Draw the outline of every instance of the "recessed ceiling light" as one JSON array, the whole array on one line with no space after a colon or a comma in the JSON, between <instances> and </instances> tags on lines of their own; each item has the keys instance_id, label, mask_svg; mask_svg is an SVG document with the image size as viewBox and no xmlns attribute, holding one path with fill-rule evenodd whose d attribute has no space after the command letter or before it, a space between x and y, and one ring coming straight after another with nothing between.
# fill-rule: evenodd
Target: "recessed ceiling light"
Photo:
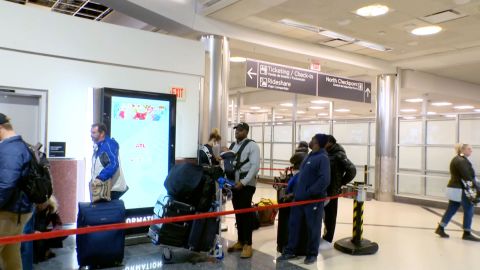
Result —
<instances>
[{"instance_id":1,"label":"recessed ceiling light","mask_svg":"<svg viewBox=\"0 0 480 270\"><path fill-rule=\"evenodd\" d=\"M318 104L328 104L329 102L330 101L322 100L314 100L310 101L311 103Z\"/></svg>"},{"instance_id":2,"label":"recessed ceiling light","mask_svg":"<svg viewBox=\"0 0 480 270\"><path fill-rule=\"evenodd\" d=\"M406 116L402 118L406 120L412 120L417 118L413 116Z\"/></svg>"},{"instance_id":3,"label":"recessed ceiling light","mask_svg":"<svg viewBox=\"0 0 480 270\"><path fill-rule=\"evenodd\" d=\"M354 42L354 44L365 47L371 49L381 51L391 51L392 49L381 45L365 41L363 41L359 40L359 41Z\"/></svg>"},{"instance_id":4,"label":"recessed ceiling light","mask_svg":"<svg viewBox=\"0 0 480 270\"><path fill-rule=\"evenodd\" d=\"M462 110L469 109L474 109L474 106L468 105L461 105L457 106L454 106L454 109Z\"/></svg>"},{"instance_id":5,"label":"recessed ceiling light","mask_svg":"<svg viewBox=\"0 0 480 270\"><path fill-rule=\"evenodd\" d=\"M421 98L410 98L412 99L408 99L404 100L407 102L414 103L419 103L423 101L423 99Z\"/></svg>"},{"instance_id":6,"label":"recessed ceiling light","mask_svg":"<svg viewBox=\"0 0 480 270\"><path fill-rule=\"evenodd\" d=\"M319 113L316 115L321 116L327 116L330 114L326 113Z\"/></svg>"},{"instance_id":7,"label":"recessed ceiling light","mask_svg":"<svg viewBox=\"0 0 480 270\"><path fill-rule=\"evenodd\" d=\"M310 106L309 108L314 110L318 110L325 109L325 107L321 106Z\"/></svg>"},{"instance_id":8,"label":"recessed ceiling light","mask_svg":"<svg viewBox=\"0 0 480 270\"><path fill-rule=\"evenodd\" d=\"M438 113L434 112L427 112L427 115L435 115Z\"/></svg>"},{"instance_id":9,"label":"recessed ceiling light","mask_svg":"<svg viewBox=\"0 0 480 270\"><path fill-rule=\"evenodd\" d=\"M293 107L293 104L291 103L281 103L280 106L289 107Z\"/></svg>"},{"instance_id":10,"label":"recessed ceiling light","mask_svg":"<svg viewBox=\"0 0 480 270\"><path fill-rule=\"evenodd\" d=\"M267 113L270 111L266 109L260 109L262 110L258 110L257 112L263 113Z\"/></svg>"},{"instance_id":11,"label":"recessed ceiling light","mask_svg":"<svg viewBox=\"0 0 480 270\"><path fill-rule=\"evenodd\" d=\"M303 111L298 111L295 113L300 114L305 114L307 112Z\"/></svg>"},{"instance_id":12,"label":"recessed ceiling light","mask_svg":"<svg viewBox=\"0 0 480 270\"><path fill-rule=\"evenodd\" d=\"M382 15L386 14L389 10L388 6L377 4L375 5L366 6L358 9L357 9L355 13L360 16L367 17L373 17Z\"/></svg>"},{"instance_id":13,"label":"recessed ceiling light","mask_svg":"<svg viewBox=\"0 0 480 270\"><path fill-rule=\"evenodd\" d=\"M431 26L419 27L412 30L411 32L412 34L420 36L431 35L439 33L442 29L440 26L433 25Z\"/></svg>"},{"instance_id":14,"label":"recessed ceiling light","mask_svg":"<svg viewBox=\"0 0 480 270\"><path fill-rule=\"evenodd\" d=\"M446 116L444 117L452 118L456 118L456 115L452 114L448 114L443 116Z\"/></svg>"},{"instance_id":15,"label":"recessed ceiling light","mask_svg":"<svg viewBox=\"0 0 480 270\"><path fill-rule=\"evenodd\" d=\"M283 125L283 123L282 122L278 122L275 124L279 125Z\"/></svg>"},{"instance_id":16,"label":"recessed ceiling light","mask_svg":"<svg viewBox=\"0 0 480 270\"><path fill-rule=\"evenodd\" d=\"M339 109L334 110L337 112L350 112L350 109L341 108Z\"/></svg>"},{"instance_id":17,"label":"recessed ceiling light","mask_svg":"<svg viewBox=\"0 0 480 270\"><path fill-rule=\"evenodd\" d=\"M475 112L480 112L480 109L474 109Z\"/></svg>"},{"instance_id":18,"label":"recessed ceiling light","mask_svg":"<svg viewBox=\"0 0 480 270\"><path fill-rule=\"evenodd\" d=\"M249 108L252 110L259 110L262 108L257 106L253 106Z\"/></svg>"},{"instance_id":19,"label":"recessed ceiling light","mask_svg":"<svg viewBox=\"0 0 480 270\"><path fill-rule=\"evenodd\" d=\"M246 62L246 58L244 57L232 56L234 57L230 57L230 62L238 62L236 63L241 62Z\"/></svg>"},{"instance_id":20,"label":"recessed ceiling light","mask_svg":"<svg viewBox=\"0 0 480 270\"><path fill-rule=\"evenodd\" d=\"M431 105L436 106L449 106L453 104L449 102L434 102L432 103L431 104Z\"/></svg>"},{"instance_id":21,"label":"recessed ceiling light","mask_svg":"<svg viewBox=\"0 0 480 270\"><path fill-rule=\"evenodd\" d=\"M283 108L279 109L277 110L279 111L289 111L289 109Z\"/></svg>"},{"instance_id":22,"label":"recessed ceiling light","mask_svg":"<svg viewBox=\"0 0 480 270\"><path fill-rule=\"evenodd\" d=\"M283 116L275 116L275 119L283 119L285 117Z\"/></svg>"},{"instance_id":23,"label":"recessed ceiling light","mask_svg":"<svg viewBox=\"0 0 480 270\"><path fill-rule=\"evenodd\" d=\"M402 109L399 111L404 112L415 112L418 110L414 109Z\"/></svg>"}]
</instances>

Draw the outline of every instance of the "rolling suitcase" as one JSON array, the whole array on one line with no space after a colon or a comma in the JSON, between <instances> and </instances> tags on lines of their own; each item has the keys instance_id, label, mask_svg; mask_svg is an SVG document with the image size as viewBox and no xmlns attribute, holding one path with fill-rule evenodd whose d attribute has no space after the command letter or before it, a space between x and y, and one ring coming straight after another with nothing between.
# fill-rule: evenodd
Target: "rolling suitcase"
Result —
<instances>
[{"instance_id":1,"label":"rolling suitcase","mask_svg":"<svg viewBox=\"0 0 480 270\"><path fill-rule=\"evenodd\" d=\"M157 245L160 244L179 247L186 247L190 230L191 222L176 222L172 223L155 224L150 226L149 230L148 235L152 242ZM169 199L167 203L163 207L163 212L162 217L173 217L185 215L194 214L196 208L188 204L173 200L174 199Z\"/></svg>"},{"instance_id":2,"label":"rolling suitcase","mask_svg":"<svg viewBox=\"0 0 480 270\"><path fill-rule=\"evenodd\" d=\"M284 248L288 245L289 229L289 224L290 208L280 208L278 215L277 238L277 251L283 254ZM302 256L306 255L306 250L307 236L306 229L301 231L299 243L299 246L297 246L295 255ZM306 227L305 221L301 226Z\"/></svg>"},{"instance_id":3,"label":"rolling suitcase","mask_svg":"<svg viewBox=\"0 0 480 270\"><path fill-rule=\"evenodd\" d=\"M216 217L217 218L211 218L195 220L193 222L188 241L188 245L191 250L199 252L200 251L209 251L213 249L215 245L216 241L216 237L219 231L220 218Z\"/></svg>"},{"instance_id":4,"label":"rolling suitcase","mask_svg":"<svg viewBox=\"0 0 480 270\"><path fill-rule=\"evenodd\" d=\"M79 266L99 267L120 265L124 257L124 247L125 243L124 230L112 230L114 231L93 232L95 233L77 235L76 239L77 259ZM113 200L108 202L92 203L80 202L78 206L77 228L90 226L101 225L125 222L125 207L123 201L119 200Z\"/></svg>"}]
</instances>

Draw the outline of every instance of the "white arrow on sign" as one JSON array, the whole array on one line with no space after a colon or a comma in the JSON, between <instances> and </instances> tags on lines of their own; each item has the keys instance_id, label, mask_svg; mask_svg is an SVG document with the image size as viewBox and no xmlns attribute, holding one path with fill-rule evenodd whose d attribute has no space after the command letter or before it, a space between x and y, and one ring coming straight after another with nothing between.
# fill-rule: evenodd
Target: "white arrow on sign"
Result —
<instances>
[{"instance_id":1,"label":"white arrow on sign","mask_svg":"<svg viewBox=\"0 0 480 270\"><path fill-rule=\"evenodd\" d=\"M252 79L252 75L255 75L256 77L257 73L252 72L252 69L254 68L250 68L247 73L250 78L251 79Z\"/></svg>"},{"instance_id":2,"label":"white arrow on sign","mask_svg":"<svg viewBox=\"0 0 480 270\"><path fill-rule=\"evenodd\" d=\"M365 91L367 98L369 96L371 92L369 88L368 87Z\"/></svg>"}]
</instances>

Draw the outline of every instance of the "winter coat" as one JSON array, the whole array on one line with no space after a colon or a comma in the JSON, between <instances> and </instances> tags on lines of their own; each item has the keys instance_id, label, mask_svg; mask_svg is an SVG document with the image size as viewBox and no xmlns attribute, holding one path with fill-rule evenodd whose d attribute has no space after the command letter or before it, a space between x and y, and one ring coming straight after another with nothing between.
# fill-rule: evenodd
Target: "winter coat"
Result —
<instances>
[{"instance_id":1,"label":"winter coat","mask_svg":"<svg viewBox=\"0 0 480 270\"><path fill-rule=\"evenodd\" d=\"M326 196L326 190L330 182L330 170L329 159L325 150L326 149L320 149L319 151L310 153L301 164L297 182L294 189L294 197L296 201L322 198Z\"/></svg>"},{"instance_id":2,"label":"winter coat","mask_svg":"<svg viewBox=\"0 0 480 270\"><path fill-rule=\"evenodd\" d=\"M328 154L330 162L331 177L331 181L327 191L328 196L333 196L337 195L341 193L341 186L345 185L354 179L356 175L356 168L354 164L347 158L344 148L339 144L335 144L329 149Z\"/></svg>"}]
</instances>

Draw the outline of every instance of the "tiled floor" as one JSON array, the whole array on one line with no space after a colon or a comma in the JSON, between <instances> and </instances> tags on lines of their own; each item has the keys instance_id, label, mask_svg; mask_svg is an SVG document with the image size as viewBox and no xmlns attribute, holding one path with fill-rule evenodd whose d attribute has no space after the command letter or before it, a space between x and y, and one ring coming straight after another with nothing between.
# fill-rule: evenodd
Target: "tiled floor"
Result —
<instances>
[{"instance_id":1,"label":"tiled floor","mask_svg":"<svg viewBox=\"0 0 480 270\"><path fill-rule=\"evenodd\" d=\"M191 253L183 249L174 250L174 256L175 264L162 264L160 247L146 244L127 246L125 250L124 266L110 269L244 269L350 269L354 270L391 269L474 269L478 267L478 256L480 248L480 244L461 240L461 225L463 214L458 212L447 228L447 232L452 236L448 239L440 239L433 232L444 209L433 209L403 204L372 201L368 201L365 206L364 227L364 237L379 244L379 250L375 255L359 256L353 256L341 253L325 243L321 244L317 264L309 266L303 265L303 258L284 263L276 263L276 225L268 227L263 227L254 232L254 256L250 259L240 259L238 253L226 254L224 261L217 262L202 254ZM66 248L55 250L57 257L50 260L36 265L34 269L45 270L77 269L74 240L71 236L65 243ZM336 240L351 236L352 224L352 199L340 199L336 236ZM257 202L261 197L275 198L274 190L269 186L260 184L254 197ZM225 221L230 229L223 235L226 241L235 241L234 217L226 217ZM480 227L480 218L475 215L474 228Z\"/></svg>"}]
</instances>

